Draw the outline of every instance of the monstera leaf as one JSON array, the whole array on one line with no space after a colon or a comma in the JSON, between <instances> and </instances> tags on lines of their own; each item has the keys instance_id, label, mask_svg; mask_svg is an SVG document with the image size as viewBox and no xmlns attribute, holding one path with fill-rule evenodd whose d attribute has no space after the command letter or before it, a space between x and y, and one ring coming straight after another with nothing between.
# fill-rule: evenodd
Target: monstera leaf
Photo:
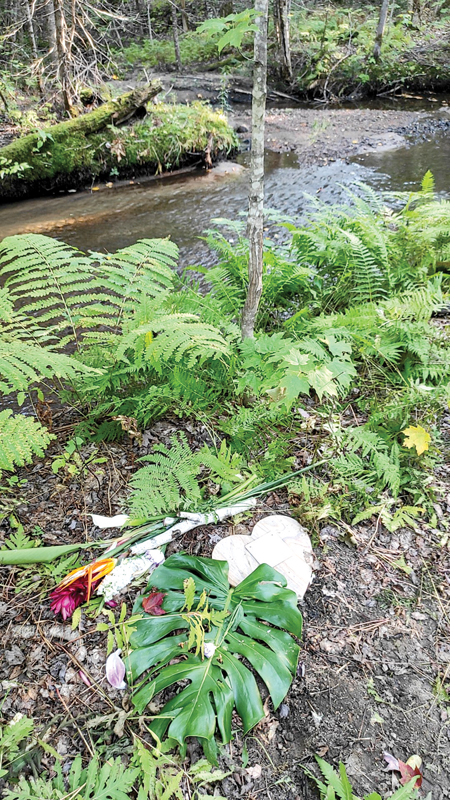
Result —
<instances>
[{"instance_id":1,"label":"monstera leaf","mask_svg":"<svg viewBox=\"0 0 450 800\"><path fill-rule=\"evenodd\" d=\"M266 564L261 565L235 588L230 587L228 580L228 563L176 553L153 573L146 592L136 602L133 613L142 613L143 617L134 623L130 643L133 649L127 660L129 682L136 686L132 701L140 713L159 692L182 681L184 687L166 703L150 728L161 740L166 734L184 749L187 737L192 736L201 738L207 755L214 751L214 735L218 727L223 744L230 741L232 713L235 706L246 733L264 717L262 700L253 671L258 674L266 685L276 709L282 702L296 673L299 647L286 630L297 637L301 637L302 621L295 593L286 588L286 579ZM142 602L146 594L154 589L165 594L162 604L164 614L150 616L143 612ZM146 676L138 686L136 682L145 672ZM209 658L204 657L212 650L214 654Z\"/></svg>"}]
</instances>

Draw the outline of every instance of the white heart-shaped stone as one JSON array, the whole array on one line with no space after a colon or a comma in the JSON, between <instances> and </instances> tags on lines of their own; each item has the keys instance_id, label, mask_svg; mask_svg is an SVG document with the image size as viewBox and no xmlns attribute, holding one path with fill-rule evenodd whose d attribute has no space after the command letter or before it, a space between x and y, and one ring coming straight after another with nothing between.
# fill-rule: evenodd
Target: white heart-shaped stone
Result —
<instances>
[{"instance_id":1,"label":"white heart-shaped stone","mask_svg":"<svg viewBox=\"0 0 450 800\"><path fill-rule=\"evenodd\" d=\"M311 542L307 531L292 518L281 515L272 515L263 519L256 524L251 535L237 535L226 537L219 542L213 550L212 557L218 560L226 560L229 565L229 580L231 585L235 586L243 580L261 563L267 563L286 577L288 587L297 593L298 600L302 599L312 579L312 571L313 554Z\"/></svg>"}]
</instances>

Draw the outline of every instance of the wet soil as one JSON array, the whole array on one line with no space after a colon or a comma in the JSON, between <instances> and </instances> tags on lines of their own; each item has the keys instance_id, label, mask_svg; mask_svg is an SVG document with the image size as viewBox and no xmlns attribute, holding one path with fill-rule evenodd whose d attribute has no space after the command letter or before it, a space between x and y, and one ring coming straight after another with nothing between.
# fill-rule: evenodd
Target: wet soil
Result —
<instances>
[{"instance_id":1,"label":"wet soil","mask_svg":"<svg viewBox=\"0 0 450 800\"><path fill-rule=\"evenodd\" d=\"M266 116L265 144L267 149L282 153L292 151L297 154L300 164L324 164L330 161L405 147L410 142L432 137L436 133L450 131L450 109L445 104L436 111L419 110L421 111L371 108L302 108L268 109ZM248 129L240 135L245 139L251 136L251 110L232 113L233 124L237 130Z\"/></svg>"},{"instance_id":2,"label":"wet soil","mask_svg":"<svg viewBox=\"0 0 450 800\"><path fill-rule=\"evenodd\" d=\"M275 712L267 701L265 718L246 738L248 764L243 759L243 737L237 717L235 741L221 751L221 765L234 771L222 784L220 793L229 799L309 800L318 796L301 765L314 769L315 752L334 764L342 760L358 795L377 789L382 795L395 786L395 777L384 771L383 751L388 751L404 761L415 752L423 758L423 795L438 800L450 797L450 556L447 530L450 507L450 467L443 465L435 471L437 528L423 525L389 534L375 518L353 528L341 523L317 523L314 537L315 575L301 607L304 618L304 633L298 674L283 704ZM96 622L84 613L78 630L52 617L47 596L56 579L48 568L5 569L1 570L0 637L3 653L0 668L2 721L8 721L18 712L33 717L39 733L68 764L77 751L89 756L89 748L126 755L131 742L132 719L115 727L121 711L131 711L130 695L113 690L105 680L106 634L95 632ZM144 433L143 443L84 445L81 459L106 458L105 463L91 463L73 478L62 469L56 476L51 469L52 459L62 451L64 439L72 435L73 424L58 412L53 422L58 438L43 461L20 472L20 486L2 497L2 505L23 525L26 535L37 536L43 545L100 538L103 534L92 526L89 513L109 514L119 513L136 460L158 442L169 443L169 437L182 426L193 448L210 442L208 431L202 425L170 419L157 423ZM251 532L256 521L269 513L297 513L284 492L265 497L253 515L235 522L199 528L169 546L168 553L178 549L209 557L216 542L223 536ZM25 773L52 764L52 757L38 746L26 755ZM8 512L0 525L0 540L15 534ZM296 446L297 463L307 463L309 456L301 439ZM202 756L195 740L188 748L188 763ZM121 598L130 610L138 589L137 585ZM87 687L80 676L81 668L92 684ZM447 431L449 420L443 420L443 432Z\"/></svg>"}]
</instances>

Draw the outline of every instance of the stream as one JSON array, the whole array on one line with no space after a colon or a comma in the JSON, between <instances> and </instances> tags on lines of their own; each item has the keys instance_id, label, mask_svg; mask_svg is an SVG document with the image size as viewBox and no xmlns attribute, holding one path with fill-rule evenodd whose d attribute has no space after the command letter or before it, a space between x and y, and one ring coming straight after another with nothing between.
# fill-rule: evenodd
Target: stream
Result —
<instances>
[{"instance_id":1,"label":"stream","mask_svg":"<svg viewBox=\"0 0 450 800\"><path fill-rule=\"evenodd\" d=\"M215 217L235 219L246 210L249 153L238 156L239 166L225 162L209 173L197 172L112 186L108 188L18 202L0 207L0 237L31 231L57 237L85 251L112 251L131 244L140 238L172 237L180 247L180 265L212 263L213 256L200 238ZM346 187L360 180L377 189L406 190L418 188L425 172L430 169L435 177L437 191L443 195L450 194L450 137L440 133L431 139L404 147L355 157L348 161L337 160L326 165L299 166L295 153L280 154L266 151L266 207L293 217L299 217L308 203L305 192L331 203L342 201Z\"/></svg>"}]
</instances>

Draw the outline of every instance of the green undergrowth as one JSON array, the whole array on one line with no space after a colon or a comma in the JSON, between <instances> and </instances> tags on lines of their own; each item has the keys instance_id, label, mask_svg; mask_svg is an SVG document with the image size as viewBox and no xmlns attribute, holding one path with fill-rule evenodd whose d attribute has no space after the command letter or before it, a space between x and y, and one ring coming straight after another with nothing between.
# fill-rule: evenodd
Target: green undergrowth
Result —
<instances>
[{"instance_id":1,"label":"green undergrowth","mask_svg":"<svg viewBox=\"0 0 450 800\"><path fill-rule=\"evenodd\" d=\"M290 17L290 33L292 57L293 79L290 90L299 95L330 98L350 95L361 96L405 89L420 90L446 90L450 85L449 31L450 23L448 9L441 7L437 17L428 9L421 20L397 8L388 18L383 41L381 57L377 62L373 56L374 40L379 14L379 6L369 6L363 8L322 6L294 8ZM169 37L134 42L115 55L119 69L124 75L129 67L163 67L175 63L173 40ZM217 44L221 33L194 31L179 35L182 64L199 69L213 65L220 69L217 54ZM220 57L227 70L247 71L246 49L251 42L248 33L240 48L224 47ZM272 78L279 79L279 65L273 25L269 23L269 72Z\"/></svg>"},{"instance_id":2,"label":"green undergrowth","mask_svg":"<svg viewBox=\"0 0 450 800\"><path fill-rule=\"evenodd\" d=\"M143 240L112 255L84 254L60 242L37 234L5 238L0 249L0 263L6 283L0 298L3 319L0 352L4 394L15 393L22 403L28 390L40 382L83 410L84 421L75 434L83 440L113 440L129 433L135 435L165 415L205 425L211 437L211 449L194 454L182 439L156 450L134 479L133 511L143 516L183 507L190 510L206 498L213 484L226 493L238 475L248 470L266 480L301 465L305 446L308 459L327 462L290 489L297 515L317 528L319 519L342 517L349 520L377 513L392 530L427 513L433 517L434 467L440 456L439 418L450 397L450 347L445 325L434 316L447 306L450 203L434 196L432 175L426 175L419 193L385 198L364 185L355 185L346 205L331 207L314 201L304 226L287 225L290 240L282 245L265 241L263 291L255 339L240 341L239 320L247 288L248 244L239 224L221 220L206 238L218 257L217 265L204 274L208 286L201 288L189 269L181 279L176 270L178 247L168 240ZM15 436L15 446L0 452L0 467L7 472L42 452L49 439L47 431L25 419L22 438ZM20 415L0 419L6 430L19 429Z\"/></svg>"},{"instance_id":3,"label":"green undergrowth","mask_svg":"<svg viewBox=\"0 0 450 800\"><path fill-rule=\"evenodd\" d=\"M363 798L357 797L350 783L345 766L342 762L339 762L338 771L334 770L331 764L316 755L316 760L321 773L321 779L317 778L309 769L303 767L306 774L314 783L318 788L320 795L320 800L382 800L381 796L378 792L374 791L369 794L365 794ZM401 786L393 793L389 795L390 800L418 800L419 796L419 789L415 787L418 779L414 777L405 784Z\"/></svg>"},{"instance_id":4,"label":"green undergrowth","mask_svg":"<svg viewBox=\"0 0 450 800\"><path fill-rule=\"evenodd\" d=\"M412 20L409 14L396 13L392 19L388 19L383 40L381 57L377 63L373 56L375 31L378 21L379 7L353 8L324 8L311 10L295 10L291 23L291 43L295 85L298 92L312 96L330 96L375 94L392 88L427 89L446 89L450 85L449 52L448 37L450 24L448 13L445 9L439 19Z\"/></svg>"},{"instance_id":5,"label":"green undergrowth","mask_svg":"<svg viewBox=\"0 0 450 800\"><path fill-rule=\"evenodd\" d=\"M95 442L130 436L140 445L143 432L160 418L170 419L175 432L137 461L123 505L135 524L198 510L210 510L286 487L292 515L317 536L326 520L383 525L388 532L425 523L437 528L435 501L439 487L434 471L442 456L440 420L450 400L450 349L446 321L450 251L450 202L435 196L432 174L426 173L419 192L391 197L356 183L344 204L331 207L314 200L302 225L285 223L286 242L265 241L262 299L254 338L241 341L239 323L248 281L248 244L241 224L220 219L206 237L217 256L216 266L204 273L202 286L188 269L181 278L177 271L178 247L168 239L144 239L113 254L85 253L57 240L34 233L5 238L0 245L0 392L17 410L0 413L0 467L3 483L14 492L13 471L42 456L51 436L43 423L19 411L24 402L57 398L81 414L71 447L52 461L53 471L66 470L71 479L98 460ZM199 738L208 762L218 764L222 746L232 741L238 713L244 736L266 715L259 677L277 709L296 674L302 623L295 593L287 589L280 574L264 563L236 587L229 586L227 563L179 552L171 556L152 573L127 622L124 603L118 620L109 609L110 626L100 621L97 632L108 632L107 649L123 648L127 683L145 742L136 742L128 713L122 722L133 741L126 766L101 749L86 765L77 756L65 777L57 765L53 774L31 779L24 774L21 741L33 733L25 722L0 744L10 800L62 800L75 790L83 800L123 800L133 790L138 799L161 797L203 796L225 775L208 767L187 769L165 753L176 748L184 759L190 738ZM27 567L18 574L17 589L41 594L76 562L73 555L35 576ZM319 762L325 781L318 784L325 797L352 792L342 766L338 775L326 762ZM26 550L39 533L26 531L11 503L8 515L17 522L4 548ZM28 764L39 747L54 756L47 743L35 738L24 748ZM391 564L406 573L411 570L406 554ZM148 706L166 690L160 714ZM195 446L195 431L205 432L208 442ZM86 441L88 459L75 460Z\"/></svg>"},{"instance_id":6,"label":"green undergrowth","mask_svg":"<svg viewBox=\"0 0 450 800\"><path fill-rule=\"evenodd\" d=\"M63 138L53 139L51 127L41 131L38 146L23 159L18 149L16 160L26 162L26 167L16 178L8 195L34 193L55 188L70 188L88 183L96 179L113 179L120 176L127 177L142 174L152 174L172 170L184 165L202 161L209 146L212 160L229 154L236 146L235 135L222 114L212 111L207 105L197 102L187 106L164 104L150 105L147 117L129 127L109 125L100 132L86 135L81 131L76 131ZM19 139L15 147L21 146Z\"/></svg>"},{"instance_id":7,"label":"green undergrowth","mask_svg":"<svg viewBox=\"0 0 450 800\"><path fill-rule=\"evenodd\" d=\"M151 41L147 39L140 43L133 43L114 54L122 68L133 66L156 67L175 63L175 51L172 39L155 39ZM220 38L219 34L205 33L199 33L194 30L179 36L181 59L183 65L205 62L217 61L217 43Z\"/></svg>"},{"instance_id":8,"label":"green undergrowth","mask_svg":"<svg viewBox=\"0 0 450 800\"><path fill-rule=\"evenodd\" d=\"M97 732L91 725L88 733L91 743L89 760L77 753L66 770L62 758L46 740L32 719L18 713L8 724L0 725L0 777L8 781L8 788L4 788L3 797L7 800L65 800L70 797L80 800L123 800L133 797L137 800L184 800L186 790L193 800L197 800L201 797L224 799L215 792L214 786L233 772L214 768L204 757L187 767L177 755L168 755L168 749L163 746L159 748L154 745L154 739L145 736L146 724L143 720L138 734L132 731L131 738L123 738L115 750L118 755L110 755L102 741L106 729ZM43 753L55 760L52 767L44 768L41 762ZM31 764L32 777L26 773Z\"/></svg>"}]
</instances>

